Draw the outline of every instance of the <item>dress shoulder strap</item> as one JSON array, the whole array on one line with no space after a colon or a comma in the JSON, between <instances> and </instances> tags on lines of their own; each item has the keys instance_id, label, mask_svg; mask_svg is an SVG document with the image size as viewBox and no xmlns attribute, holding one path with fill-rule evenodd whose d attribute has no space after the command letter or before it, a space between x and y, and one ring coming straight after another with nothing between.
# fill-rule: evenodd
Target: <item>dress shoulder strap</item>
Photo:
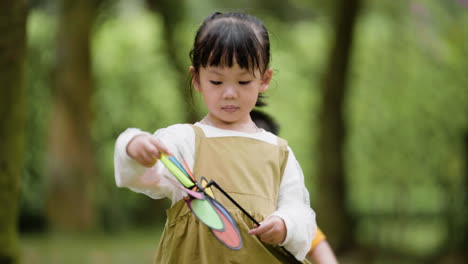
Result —
<instances>
[{"instance_id":1,"label":"dress shoulder strap","mask_svg":"<svg viewBox=\"0 0 468 264\"><path fill-rule=\"evenodd\" d=\"M278 145L281 149L286 149L287 151L288 144L286 140L280 137L277 137Z\"/></svg>"},{"instance_id":2,"label":"dress shoulder strap","mask_svg":"<svg viewBox=\"0 0 468 264\"><path fill-rule=\"evenodd\" d=\"M278 137L277 136L278 146L280 150L280 162L281 160L280 173L281 177L283 177L284 171L286 167L288 159L289 154L288 145L287 141L285 139Z\"/></svg>"},{"instance_id":3,"label":"dress shoulder strap","mask_svg":"<svg viewBox=\"0 0 468 264\"><path fill-rule=\"evenodd\" d=\"M193 128L195 135L195 157L199 156L198 155L199 149L200 143L201 145L201 140L205 138L205 135L202 129L198 126L191 124L189 125Z\"/></svg>"},{"instance_id":4,"label":"dress shoulder strap","mask_svg":"<svg viewBox=\"0 0 468 264\"><path fill-rule=\"evenodd\" d=\"M193 124L190 124L190 125L194 130L196 137L205 137L205 135L202 129L201 127L200 129L200 127Z\"/></svg>"}]
</instances>

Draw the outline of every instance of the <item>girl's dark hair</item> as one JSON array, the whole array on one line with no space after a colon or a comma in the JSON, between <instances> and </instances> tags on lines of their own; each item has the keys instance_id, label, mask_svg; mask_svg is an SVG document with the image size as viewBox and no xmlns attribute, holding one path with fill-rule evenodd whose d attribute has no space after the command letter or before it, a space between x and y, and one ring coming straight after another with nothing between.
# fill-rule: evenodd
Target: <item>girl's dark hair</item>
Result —
<instances>
[{"instance_id":1,"label":"girl's dark hair","mask_svg":"<svg viewBox=\"0 0 468 264\"><path fill-rule=\"evenodd\" d=\"M272 116L264 112L255 109L250 112L250 116L253 122L255 123L257 127L262 128L269 132L274 133L272 134L278 135L280 130L280 126L279 125Z\"/></svg>"},{"instance_id":2,"label":"girl's dark hair","mask_svg":"<svg viewBox=\"0 0 468 264\"><path fill-rule=\"evenodd\" d=\"M196 74L198 74L200 67L217 66L224 66L231 67L236 63L242 68L251 71L254 75L255 69L259 69L262 77L269 67L270 59L270 45L268 32L262 22L253 16L243 13L225 13L215 12L205 19L196 34L193 48L190 52L190 58ZM261 101L263 95L259 95L256 106L263 106L266 104Z\"/></svg>"}]
</instances>

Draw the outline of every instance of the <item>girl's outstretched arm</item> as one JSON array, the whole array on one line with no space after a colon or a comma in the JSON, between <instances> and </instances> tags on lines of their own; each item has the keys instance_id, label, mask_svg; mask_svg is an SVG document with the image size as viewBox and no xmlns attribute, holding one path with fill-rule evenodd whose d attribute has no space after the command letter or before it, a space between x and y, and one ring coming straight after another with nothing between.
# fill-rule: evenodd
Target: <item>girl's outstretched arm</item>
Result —
<instances>
[{"instance_id":1,"label":"girl's outstretched arm","mask_svg":"<svg viewBox=\"0 0 468 264\"><path fill-rule=\"evenodd\" d=\"M194 135L193 130L190 126L177 124L166 128L159 129L154 135L135 128L130 128L123 132L118 138L115 145L114 160L115 180L118 187L125 187L137 192L145 194L154 199L169 198L174 203L181 199L184 195L183 191L176 188L165 176L171 176L163 164L156 161L161 151L167 154L180 153L185 156L190 166L193 166L193 155Z\"/></svg>"},{"instance_id":2,"label":"girl's outstretched arm","mask_svg":"<svg viewBox=\"0 0 468 264\"><path fill-rule=\"evenodd\" d=\"M150 134L135 128L129 128L118 137L115 147L114 158L115 179L117 187L127 187L133 191L145 194L155 199L160 199L166 197L173 199L176 191L172 185L164 178L165 168L161 163L155 164L159 153L157 145L167 153L168 152L164 145L157 140ZM130 148L135 158L129 155L129 151L130 142L133 142L133 147ZM149 151L153 151L153 154L149 154Z\"/></svg>"}]
</instances>

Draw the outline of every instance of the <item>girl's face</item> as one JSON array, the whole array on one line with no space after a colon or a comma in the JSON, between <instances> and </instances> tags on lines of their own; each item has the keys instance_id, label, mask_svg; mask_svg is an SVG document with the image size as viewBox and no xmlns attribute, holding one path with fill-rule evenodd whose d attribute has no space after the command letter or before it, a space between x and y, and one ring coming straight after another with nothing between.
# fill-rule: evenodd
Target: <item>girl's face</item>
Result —
<instances>
[{"instance_id":1,"label":"girl's face","mask_svg":"<svg viewBox=\"0 0 468 264\"><path fill-rule=\"evenodd\" d=\"M268 69L262 77L259 70L255 70L255 75L250 71L240 68L236 62L232 67L212 67L200 68L198 76L195 72L193 67L189 68L193 76L192 80L195 90L202 93L206 105L209 111L208 117L212 125L221 128L238 130L252 123L249 113L254 108L259 92L264 92L267 90L272 77L272 70Z\"/></svg>"}]
</instances>

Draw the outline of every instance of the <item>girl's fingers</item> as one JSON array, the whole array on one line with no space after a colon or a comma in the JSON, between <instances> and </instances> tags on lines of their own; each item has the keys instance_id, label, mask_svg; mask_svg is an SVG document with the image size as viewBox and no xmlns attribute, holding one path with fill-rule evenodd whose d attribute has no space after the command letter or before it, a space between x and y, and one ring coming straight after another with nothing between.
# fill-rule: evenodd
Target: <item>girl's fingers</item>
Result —
<instances>
[{"instance_id":1,"label":"girl's fingers","mask_svg":"<svg viewBox=\"0 0 468 264\"><path fill-rule=\"evenodd\" d=\"M151 155L147 153L142 153L140 163L144 166L149 168L153 166L156 162L157 159L155 158Z\"/></svg>"},{"instance_id":2,"label":"girl's fingers","mask_svg":"<svg viewBox=\"0 0 468 264\"><path fill-rule=\"evenodd\" d=\"M260 226L250 230L249 231L248 233L251 235L260 235L264 233L270 229L271 229L271 224L267 223L262 223Z\"/></svg>"},{"instance_id":3,"label":"girl's fingers","mask_svg":"<svg viewBox=\"0 0 468 264\"><path fill-rule=\"evenodd\" d=\"M249 235L257 235L259 239L263 242L268 244L275 245L280 244L284 239L285 233L282 226L282 220L278 217L269 217L262 222L260 226L253 229L249 231Z\"/></svg>"},{"instance_id":4,"label":"girl's fingers","mask_svg":"<svg viewBox=\"0 0 468 264\"><path fill-rule=\"evenodd\" d=\"M258 235L260 239L264 242L268 243L272 239L273 235L271 230L273 229L272 228L265 230L265 231Z\"/></svg>"},{"instance_id":5,"label":"girl's fingers","mask_svg":"<svg viewBox=\"0 0 468 264\"><path fill-rule=\"evenodd\" d=\"M151 137L150 140L151 143L156 147L158 151L164 153L168 155L172 155L164 144L159 140L153 137ZM158 159L159 157L159 152L158 154Z\"/></svg>"},{"instance_id":6,"label":"girl's fingers","mask_svg":"<svg viewBox=\"0 0 468 264\"><path fill-rule=\"evenodd\" d=\"M148 144L146 147L146 153L151 157L154 159L158 159L160 156L160 151L156 148L157 147L151 144Z\"/></svg>"},{"instance_id":7,"label":"girl's fingers","mask_svg":"<svg viewBox=\"0 0 468 264\"><path fill-rule=\"evenodd\" d=\"M280 243L279 239L277 239L275 235L276 235L272 230L271 228L270 230L269 230L261 235L260 236L261 241L265 242L266 243L275 245Z\"/></svg>"},{"instance_id":8,"label":"girl's fingers","mask_svg":"<svg viewBox=\"0 0 468 264\"><path fill-rule=\"evenodd\" d=\"M129 144L127 148L127 153L140 164L148 168L153 167L156 162L160 157L161 153L165 153L171 155L167 148L161 141L157 139L152 136L146 135L142 135L134 138Z\"/></svg>"}]
</instances>

